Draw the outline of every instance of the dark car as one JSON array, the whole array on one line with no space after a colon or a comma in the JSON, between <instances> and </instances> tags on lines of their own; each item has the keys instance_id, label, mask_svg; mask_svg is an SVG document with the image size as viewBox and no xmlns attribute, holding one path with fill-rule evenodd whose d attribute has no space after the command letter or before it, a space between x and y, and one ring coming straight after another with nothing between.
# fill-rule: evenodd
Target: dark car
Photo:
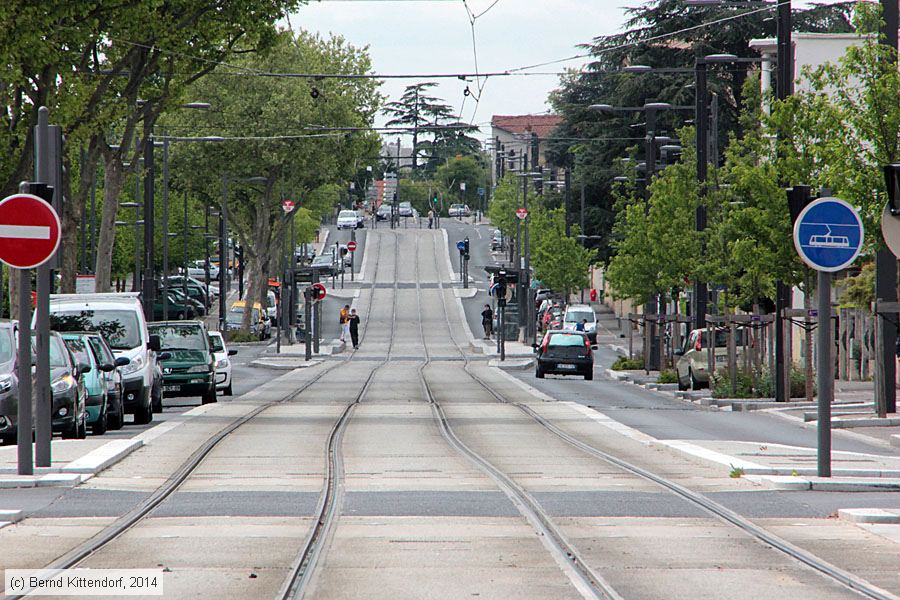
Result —
<instances>
[{"instance_id":1,"label":"dark car","mask_svg":"<svg viewBox=\"0 0 900 600\"><path fill-rule=\"evenodd\" d=\"M565 374L582 375L586 381L593 379L593 359L592 350L597 348L592 345L586 334L580 332L560 330L552 330L546 333L541 343L533 345L536 355L536 378L544 378L545 374Z\"/></svg>"},{"instance_id":2,"label":"dark car","mask_svg":"<svg viewBox=\"0 0 900 600\"><path fill-rule=\"evenodd\" d=\"M167 307L169 317L177 320L194 319L197 314L191 302L185 302L176 298L175 294L169 293ZM153 309L154 320L163 320L165 313L163 302L160 289L160 291L154 300Z\"/></svg>"},{"instance_id":3,"label":"dark car","mask_svg":"<svg viewBox=\"0 0 900 600\"><path fill-rule=\"evenodd\" d=\"M15 443L17 436L18 389L18 380L16 370L16 341L17 329L14 323L8 322L0 322L0 439L4 443Z\"/></svg>"},{"instance_id":4,"label":"dark car","mask_svg":"<svg viewBox=\"0 0 900 600\"><path fill-rule=\"evenodd\" d=\"M175 287L169 287L168 290L171 297L179 304L186 304L192 307L196 316L201 317L206 315L207 311L205 305L197 299L191 298L186 295L182 286Z\"/></svg>"},{"instance_id":5,"label":"dark car","mask_svg":"<svg viewBox=\"0 0 900 600\"><path fill-rule=\"evenodd\" d=\"M75 438L82 439L86 437L88 414L86 409L87 393L83 376L91 371L91 366L86 363L79 363L68 349L59 333L51 331L49 347L51 376L52 431L61 433L63 438ZM33 352L36 352L35 337L32 336Z\"/></svg>"},{"instance_id":6,"label":"dark car","mask_svg":"<svg viewBox=\"0 0 900 600\"><path fill-rule=\"evenodd\" d=\"M201 396L203 404L216 402L215 375L215 365L214 356L209 344L207 327L201 321L169 321L148 323L149 333L159 335L161 349L166 357L161 362L163 374L163 396L168 397Z\"/></svg>"},{"instance_id":7,"label":"dark car","mask_svg":"<svg viewBox=\"0 0 900 600\"><path fill-rule=\"evenodd\" d=\"M123 377L119 368L128 365L131 360L127 357L116 357L104 338L97 332L85 332L85 337L96 362L100 365L100 369L106 390L108 411L108 427L114 430L119 429L123 426L125 413L124 404L124 390ZM113 364L113 368L108 367Z\"/></svg>"}]
</instances>

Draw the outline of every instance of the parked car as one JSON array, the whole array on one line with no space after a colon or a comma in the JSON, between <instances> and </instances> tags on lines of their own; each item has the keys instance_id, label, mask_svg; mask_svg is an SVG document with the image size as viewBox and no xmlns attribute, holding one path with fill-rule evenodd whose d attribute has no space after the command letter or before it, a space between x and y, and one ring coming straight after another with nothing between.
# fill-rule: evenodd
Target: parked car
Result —
<instances>
[{"instance_id":1,"label":"parked car","mask_svg":"<svg viewBox=\"0 0 900 600\"><path fill-rule=\"evenodd\" d=\"M503 239L501 230L495 229L492 234L491 243L491 251L498 251L502 250L503 246Z\"/></svg>"},{"instance_id":2,"label":"parked car","mask_svg":"<svg viewBox=\"0 0 900 600\"><path fill-rule=\"evenodd\" d=\"M415 216L413 208L411 202L404 201L399 203L397 212L400 217L411 217Z\"/></svg>"},{"instance_id":3,"label":"parked car","mask_svg":"<svg viewBox=\"0 0 900 600\"><path fill-rule=\"evenodd\" d=\"M165 397L190 397L201 396L203 404L216 402L216 381L215 360L209 344L208 332L204 323L200 321L168 321L150 323L149 328L152 333L159 336L161 349L169 354L168 358L162 361L163 377L163 393Z\"/></svg>"},{"instance_id":4,"label":"parked car","mask_svg":"<svg viewBox=\"0 0 900 600\"><path fill-rule=\"evenodd\" d=\"M201 317L206 315L207 311L205 305L199 301L184 294L183 287L168 287L169 293L180 304L185 304L193 308L195 316Z\"/></svg>"},{"instance_id":5,"label":"parked car","mask_svg":"<svg viewBox=\"0 0 900 600\"><path fill-rule=\"evenodd\" d=\"M458 218L471 216L471 210L467 205L463 204L451 204L448 210L448 215L451 217L456 217Z\"/></svg>"},{"instance_id":6,"label":"parked car","mask_svg":"<svg viewBox=\"0 0 900 600\"><path fill-rule=\"evenodd\" d=\"M13 443L17 440L18 414L18 379L16 371L17 328L13 322L0 322L0 441L5 444Z\"/></svg>"},{"instance_id":7,"label":"parked car","mask_svg":"<svg viewBox=\"0 0 900 600\"><path fill-rule=\"evenodd\" d=\"M392 212L392 205L386 203L382 203L379 207L376 212L376 220L381 221L386 220L390 220Z\"/></svg>"},{"instance_id":8,"label":"parked car","mask_svg":"<svg viewBox=\"0 0 900 600\"><path fill-rule=\"evenodd\" d=\"M83 333L66 332L61 335L66 347L72 354L77 365L88 368L80 372L80 377L83 381L86 393L87 425L90 425L93 435L101 435L107 432L109 410L106 386L100 367L89 347ZM114 370L115 366L110 364L110 368Z\"/></svg>"},{"instance_id":9,"label":"parked car","mask_svg":"<svg viewBox=\"0 0 900 600\"><path fill-rule=\"evenodd\" d=\"M196 278L200 280L204 280L206 275L205 261L201 260L200 260L189 263L187 276ZM209 269L210 279L218 279L219 273L218 265L210 263Z\"/></svg>"},{"instance_id":10,"label":"parked car","mask_svg":"<svg viewBox=\"0 0 900 600\"><path fill-rule=\"evenodd\" d=\"M315 250L312 244L306 244L304 249L304 245L297 246L295 249L295 257L298 264L305 264L311 262L316 256Z\"/></svg>"},{"instance_id":11,"label":"parked car","mask_svg":"<svg viewBox=\"0 0 900 600\"><path fill-rule=\"evenodd\" d=\"M690 332L685 341L683 348L674 351L676 371L679 389L684 390L691 388L695 390L709 386L709 338L708 329L695 329ZM715 329L715 337L714 360L717 369L726 367L728 358L728 330L724 328ZM743 357L745 344L748 336L745 329L739 328L735 337L735 343L738 361Z\"/></svg>"},{"instance_id":12,"label":"parked car","mask_svg":"<svg viewBox=\"0 0 900 600\"><path fill-rule=\"evenodd\" d=\"M232 368L229 357L237 354L238 350L231 350L227 349L222 334L217 331L209 331L209 339L210 347L214 355L215 360L216 382L216 390L222 390L225 396L232 396L233 392L232 387Z\"/></svg>"},{"instance_id":13,"label":"parked car","mask_svg":"<svg viewBox=\"0 0 900 600\"><path fill-rule=\"evenodd\" d=\"M119 368L123 377L126 413L134 414L135 424L145 424L151 422L153 412L162 412L162 388L157 353L160 349L159 338L149 332L138 293L100 294L70 294L50 295L51 328L56 331L95 331L102 335L117 357L128 357L129 363Z\"/></svg>"},{"instance_id":14,"label":"parked car","mask_svg":"<svg viewBox=\"0 0 900 600\"><path fill-rule=\"evenodd\" d=\"M271 335L271 327L270 323L266 317L263 307L258 303L253 303L252 310L250 328L250 333L260 340L268 339ZM226 315L225 326L226 331L240 330L243 320L243 318L247 305L246 301L241 300L234 303Z\"/></svg>"},{"instance_id":15,"label":"parked car","mask_svg":"<svg viewBox=\"0 0 900 600\"><path fill-rule=\"evenodd\" d=\"M339 274L341 270L340 264L335 264L330 252L315 257L310 265L313 268L317 269L320 275L329 277L335 274Z\"/></svg>"},{"instance_id":16,"label":"parked car","mask_svg":"<svg viewBox=\"0 0 900 600\"><path fill-rule=\"evenodd\" d=\"M558 329L562 327L563 314L564 312L563 308L557 305L553 305L546 309L541 316L540 322L542 331L547 331L553 329Z\"/></svg>"},{"instance_id":17,"label":"parked car","mask_svg":"<svg viewBox=\"0 0 900 600\"><path fill-rule=\"evenodd\" d=\"M356 212L357 216L357 229L365 228L365 224L366 216L364 210L358 210L354 212Z\"/></svg>"},{"instance_id":18,"label":"parked car","mask_svg":"<svg viewBox=\"0 0 900 600\"><path fill-rule=\"evenodd\" d=\"M278 312L277 307L277 298L276 293L272 290L268 290L267 292L265 314L266 312L266 317L273 326L277 324L277 316Z\"/></svg>"},{"instance_id":19,"label":"parked car","mask_svg":"<svg viewBox=\"0 0 900 600\"><path fill-rule=\"evenodd\" d=\"M584 331L588 336L591 342L595 344L597 334L596 329L597 323L596 316L593 310L590 306L583 304L572 304L567 306L563 318L563 329L573 331L578 330L578 324L587 321L584 325Z\"/></svg>"},{"instance_id":20,"label":"parked car","mask_svg":"<svg viewBox=\"0 0 900 600\"><path fill-rule=\"evenodd\" d=\"M358 215L356 211L352 210L341 210L338 215L336 225L338 230L347 229L357 229L359 226Z\"/></svg>"},{"instance_id":21,"label":"parked car","mask_svg":"<svg viewBox=\"0 0 900 600\"><path fill-rule=\"evenodd\" d=\"M168 317L177 320L194 319L197 315L196 311L192 303L177 299L176 294L168 293ZM157 321L165 319L165 308L161 289L154 299L153 310L153 320Z\"/></svg>"},{"instance_id":22,"label":"parked car","mask_svg":"<svg viewBox=\"0 0 900 600\"><path fill-rule=\"evenodd\" d=\"M85 377L91 370L91 365L77 361L67 347L59 333L51 332L49 346L51 389L52 431L61 433L63 438L85 439L88 421L88 413L86 409L87 395L85 384ZM36 352L36 336L32 336L32 352Z\"/></svg>"},{"instance_id":23,"label":"parked car","mask_svg":"<svg viewBox=\"0 0 900 600\"><path fill-rule=\"evenodd\" d=\"M99 364L106 390L108 411L108 428L114 430L121 429L124 424L125 410L124 406L123 379L121 371L118 367L126 366L130 361L127 357L116 358L103 337L99 333L87 331L84 335L90 349L94 353L95 361Z\"/></svg>"},{"instance_id":24,"label":"parked car","mask_svg":"<svg viewBox=\"0 0 900 600\"><path fill-rule=\"evenodd\" d=\"M541 343L533 345L536 355L536 378L544 378L545 374L573 374L582 375L585 380L593 380L593 359L592 350L598 348L592 345L587 335L581 332L558 330L554 330L546 333Z\"/></svg>"},{"instance_id":25,"label":"parked car","mask_svg":"<svg viewBox=\"0 0 900 600\"><path fill-rule=\"evenodd\" d=\"M170 289L181 288L183 293L185 287L189 298L198 302L204 305L212 305L213 299L206 291L206 286L201 282L197 281L190 277L176 276L170 276L167 280L167 284Z\"/></svg>"}]
</instances>

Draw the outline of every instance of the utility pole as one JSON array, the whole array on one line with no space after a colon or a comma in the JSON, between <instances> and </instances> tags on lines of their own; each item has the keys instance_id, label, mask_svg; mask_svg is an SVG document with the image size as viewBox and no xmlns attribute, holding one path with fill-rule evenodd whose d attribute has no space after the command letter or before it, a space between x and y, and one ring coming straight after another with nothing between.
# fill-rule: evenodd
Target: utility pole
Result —
<instances>
[{"instance_id":1,"label":"utility pole","mask_svg":"<svg viewBox=\"0 0 900 600\"><path fill-rule=\"evenodd\" d=\"M695 230L701 232L705 230L707 225L707 211L703 198L706 192L706 186L708 162L707 151L708 124L707 111L707 62L698 59L695 65L695 115L696 141L698 193L701 197L695 212ZM706 321L708 290L706 282L697 280L694 284L694 303L693 312L695 329L701 329L705 327Z\"/></svg>"},{"instance_id":2,"label":"utility pole","mask_svg":"<svg viewBox=\"0 0 900 600\"><path fill-rule=\"evenodd\" d=\"M162 298L163 320L168 320L169 316L168 295L168 280L169 272L168 268L169 250L169 221L168 217L169 207L169 183L168 160L169 143L168 136L165 136L163 142L163 213L162 217L163 239L163 259Z\"/></svg>"},{"instance_id":3,"label":"utility pole","mask_svg":"<svg viewBox=\"0 0 900 600\"><path fill-rule=\"evenodd\" d=\"M155 188L154 141L152 135L151 103L149 101L144 104L143 140L144 164L146 171L144 186L144 203L143 207L144 221L143 272L143 278L140 289L144 306L145 317L149 321L153 321L153 306L155 298L154 259L154 200Z\"/></svg>"},{"instance_id":4,"label":"utility pole","mask_svg":"<svg viewBox=\"0 0 900 600\"><path fill-rule=\"evenodd\" d=\"M655 172L656 161L655 142L657 108L648 103L645 107L646 125L645 148L645 197L649 207L650 192L649 187ZM659 364L660 347L661 343L657 334L657 329L662 330L656 326L656 320L650 320L650 341L649 356L644 357L646 367L650 370L661 370L663 365ZM644 313L652 315L659 314L659 307L661 295L658 293L653 296Z\"/></svg>"},{"instance_id":5,"label":"utility pole","mask_svg":"<svg viewBox=\"0 0 900 600\"><path fill-rule=\"evenodd\" d=\"M775 389L775 401L784 402L789 400L789 373L790 365L786 359L784 311L791 306L791 288L780 280L776 280L775 337L774 341L775 363L774 375ZM787 98L793 93L793 51L791 38L792 20L790 0L779 3L777 11L777 51L776 96L780 101Z\"/></svg>"},{"instance_id":6,"label":"utility pole","mask_svg":"<svg viewBox=\"0 0 900 600\"><path fill-rule=\"evenodd\" d=\"M895 351L897 335L895 325L891 320L879 317L876 321L878 329L876 336L876 358L880 364L875 373L875 404L878 417L884 417L888 413L896 413L896 370ZM875 267L876 291L876 302L897 302L897 259L888 248L881 248L876 253ZM898 30L900 19L897 0L881 0L883 28L881 32L882 43L890 48L890 59L896 66L898 43Z\"/></svg>"}]
</instances>

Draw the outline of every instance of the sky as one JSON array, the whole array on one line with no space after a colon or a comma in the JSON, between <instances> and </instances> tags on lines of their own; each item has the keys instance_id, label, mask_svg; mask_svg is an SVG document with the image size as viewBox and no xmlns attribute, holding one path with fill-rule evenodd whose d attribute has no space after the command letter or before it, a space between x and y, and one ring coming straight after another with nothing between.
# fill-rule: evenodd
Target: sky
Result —
<instances>
[{"instance_id":1,"label":"sky","mask_svg":"<svg viewBox=\"0 0 900 600\"><path fill-rule=\"evenodd\" d=\"M476 69L471 27L466 5L476 17L474 27L479 73L502 71L568 57L584 52L576 47L595 37L620 31L626 18L624 6L639 4L640 0L497 0L417 0L312 0L289 18L292 28L341 35L355 46L368 46L375 71L381 73L475 73ZM490 78L484 82L479 102L475 102L478 88L475 81L445 80L431 91L462 114L464 121L483 125L481 138L490 137L489 122L493 114L539 114L548 112L547 96L559 83L556 74ZM396 100L413 80L387 80L380 89L390 100ZM583 65L584 58L533 69L545 73ZM468 98L463 95L467 85L473 93ZM385 117L379 116L376 125L384 125Z\"/></svg>"}]
</instances>

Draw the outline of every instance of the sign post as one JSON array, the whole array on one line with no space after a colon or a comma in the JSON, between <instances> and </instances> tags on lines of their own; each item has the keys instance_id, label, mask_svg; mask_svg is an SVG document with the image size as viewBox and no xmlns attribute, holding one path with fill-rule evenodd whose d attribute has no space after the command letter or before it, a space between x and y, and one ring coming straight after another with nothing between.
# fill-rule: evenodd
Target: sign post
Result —
<instances>
[{"instance_id":1,"label":"sign post","mask_svg":"<svg viewBox=\"0 0 900 600\"><path fill-rule=\"evenodd\" d=\"M355 252L358 246L355 240L355 230L351 230L351 239L347 245L348 251L350 252L351 262L350 269L351 267L351 281L354 281L355 277Z\"/></svg>"},{"instance_id":2,"label":"sign post","mask_svg":"<svg viewBox=\"0 0 900 600\"><path fill-rule=\"evenodd\" d=\"M516 210L516 216L519 220L523 220L527 218L528 214L528 209L524 207L521 207Z\"/></svg>"},{"instance_id":3,"label":"sign post","mask_svg":"<svg viewBox=\"0 0 900 600\"><path fill-rule=\"evenodd\" d=\"M860 252L864 237L864 228L858 212L848 203L837 198L827 197L815 200L804 208L794 224L793 235L795 248L803 261L818 272L817 293L818 325L816 335L817 348L818 432L818 476L831 477L831 407L834 381L832 351L831 312L831 283L832 273L845 269L854 262Z\"/></svg>"}]
</instances>

